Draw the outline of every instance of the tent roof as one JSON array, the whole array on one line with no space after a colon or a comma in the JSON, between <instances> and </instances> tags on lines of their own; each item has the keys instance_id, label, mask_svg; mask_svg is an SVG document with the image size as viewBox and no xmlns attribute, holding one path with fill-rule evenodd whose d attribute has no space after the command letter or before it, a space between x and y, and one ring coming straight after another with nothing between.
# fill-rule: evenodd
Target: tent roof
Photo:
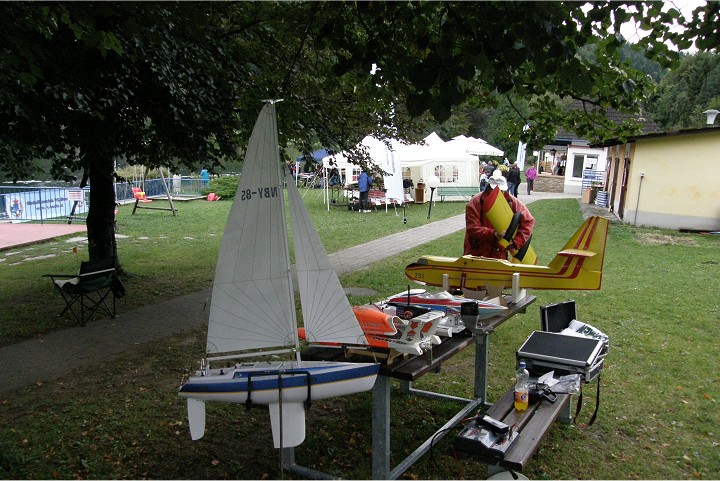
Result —
<instances>
[{"instance_id":1,"label":"tent roof","mask_svg":"<svg viewBox=\"0 0 720 481\"><path fill-rule=\"evenodd\" d=\"M416 166L434 162L467 162L477 160L474 154L468 153L468 149L463 145L451 142L443 142L439 136L430 134L425 140L427 144L404 144L395 138L389 141L394 159L398 160L402 166ZM388 151L385 143L372 136L366 136L361 143L369 150L370 156L378 166L384 161ZM349 163L345 154L341 152L334 155L325 157L322 162L328 167L331 160L335 162L337 166L341 167ZM502 151L486 144L490 149L494 149L501 153L496 155L502 155Z\"/></svg>"},{"instance_id":2,"label":"tent roof","mask_svg":"<svg viewBox=\"0 0 720 481\"><path fill-rule=\"evenodd\" d=\"M427 145L432 146L442 145L445 143L443 139L435 132L433 132L427 136L424 140Z\"/></svg>"},{"instance_id":3,"label":"tent roof","mask_svg":"<svg viewBox=\"0 0 720 481\"><path fill-rule=\"evenodd\" d=\"M332 149L321 148L315 151L310 154L302 154L296 157L296 161L299 162L306 161L310 160L316 162L322 162L322 159L336 152Z\"/></svg>"},{"instance_id":4,"label":"tent roof","mask_svg":"<svg viewBox=\"0 0 720 481\"><path fill-rule=\"evenodd\" d=\"M479 138L469 137L462 135L455 137L450 141L445 144L448 145L453 145L460 149L464 149L467 153L475 155L502 156L505 155L503 151L489 144L484 140Z\"/></svg>"}]
</instances>

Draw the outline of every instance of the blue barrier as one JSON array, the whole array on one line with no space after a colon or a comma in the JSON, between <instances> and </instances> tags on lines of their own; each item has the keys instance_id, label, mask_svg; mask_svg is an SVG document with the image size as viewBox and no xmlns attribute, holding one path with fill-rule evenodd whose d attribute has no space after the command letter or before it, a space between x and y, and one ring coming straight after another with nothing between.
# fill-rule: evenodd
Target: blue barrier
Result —
<instances>
[{"instance_id":1,"label":"blue barrier","mask_svg":"<svg viewBox=\"0 0 720 481\"><path fill-rule=\"evenodd\" d=\"M89 207L90 193L90 187L81 188L70 186L39 186L33 184L25 185L0 186L0 221L21 222L69 222L78 221L85 222ZM166 193L162 179L151 179L143 181L115 183L115 190L116 202L121 203L135 202L132 187L138 187L144 190L147 197L165 197ZM191 197L200 196L204 187L201 179L184 177L165 179L168 192L175 198L184 196Z\"/></svg>"}]
</instances>

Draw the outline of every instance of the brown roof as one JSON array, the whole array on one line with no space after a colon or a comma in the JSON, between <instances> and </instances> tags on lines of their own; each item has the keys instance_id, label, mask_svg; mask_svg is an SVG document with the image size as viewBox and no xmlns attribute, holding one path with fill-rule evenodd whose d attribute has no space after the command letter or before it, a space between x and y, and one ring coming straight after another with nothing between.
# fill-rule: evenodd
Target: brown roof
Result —
<instances>
[{"instance_id":1,"label":"brown roof","mask_svg":"<svg viewBox=\"0 0 720 481\"><path fill-rule=\"evenodd\" d=\"M660 127L655 123L643 109L640 116L623 113L615 109L609 108L606 111L606 117L618 125L628 120L636 122L641 125L641 131L642 135L661 131ZM581 139L576 133L560 127L556 135L557 140L571 141L574 140L583 140L587 141L587 139ZM581 100L575 100L567 106L567 110L584 110L583 103ZM593 106L588 106L588 110L593 110Z\"/></svg>"}]
</instances>

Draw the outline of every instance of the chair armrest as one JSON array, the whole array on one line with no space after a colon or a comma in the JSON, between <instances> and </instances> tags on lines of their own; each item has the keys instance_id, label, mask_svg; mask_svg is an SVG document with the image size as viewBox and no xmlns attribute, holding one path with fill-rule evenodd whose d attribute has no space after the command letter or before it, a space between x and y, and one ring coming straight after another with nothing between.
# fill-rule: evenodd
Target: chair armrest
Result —
<instances>
[{"instance_id":1,"label":"chair armrest","mask_svg":"<svg viewBox=\"0 0 720 481\"><path fill-rule=\"evenodd\" d=\"M95 275L106 273L114 272L116 268L112 267L114 268L109 268L90 272L86 272L78 275L78 277L81 277Z\"/></svg>"}]
</instances>

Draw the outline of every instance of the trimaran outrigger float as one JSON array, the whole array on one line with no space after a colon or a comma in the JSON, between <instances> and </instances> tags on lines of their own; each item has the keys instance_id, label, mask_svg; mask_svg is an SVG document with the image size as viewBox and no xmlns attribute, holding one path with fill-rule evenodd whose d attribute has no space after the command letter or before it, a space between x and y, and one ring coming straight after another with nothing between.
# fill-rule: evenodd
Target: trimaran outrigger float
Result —
<instances>
[{"instance_id":1,"label":"trimaran outrigger float","mask_svg":"<svg viewBox=\"0 0 720 481\"><path fill-rule=\"evenodd\" d=\"M266 101L256 123L249 142L237 191L226 227L217 264L213 288L206 348L207 357L199 369L181 385L179 395L187 399L189 425L192 439L203 437L205 426L205 401L264 404L269 406L275 448L293 447L301 443L305 436L305 406L309 401L334 397L371 390L379 370L378 363L362 363L303 361L300 357L283 190L283 183L287 186L293 232L296 266L305 332L311 342L328 342L344 345L367 346L367 340L357 320L292 179L282 174L276 123L275 101ZM229 367L211 368L209 362L293 353L296 359L284 361L240 362Z\"/></svg>"}]
</instances>

